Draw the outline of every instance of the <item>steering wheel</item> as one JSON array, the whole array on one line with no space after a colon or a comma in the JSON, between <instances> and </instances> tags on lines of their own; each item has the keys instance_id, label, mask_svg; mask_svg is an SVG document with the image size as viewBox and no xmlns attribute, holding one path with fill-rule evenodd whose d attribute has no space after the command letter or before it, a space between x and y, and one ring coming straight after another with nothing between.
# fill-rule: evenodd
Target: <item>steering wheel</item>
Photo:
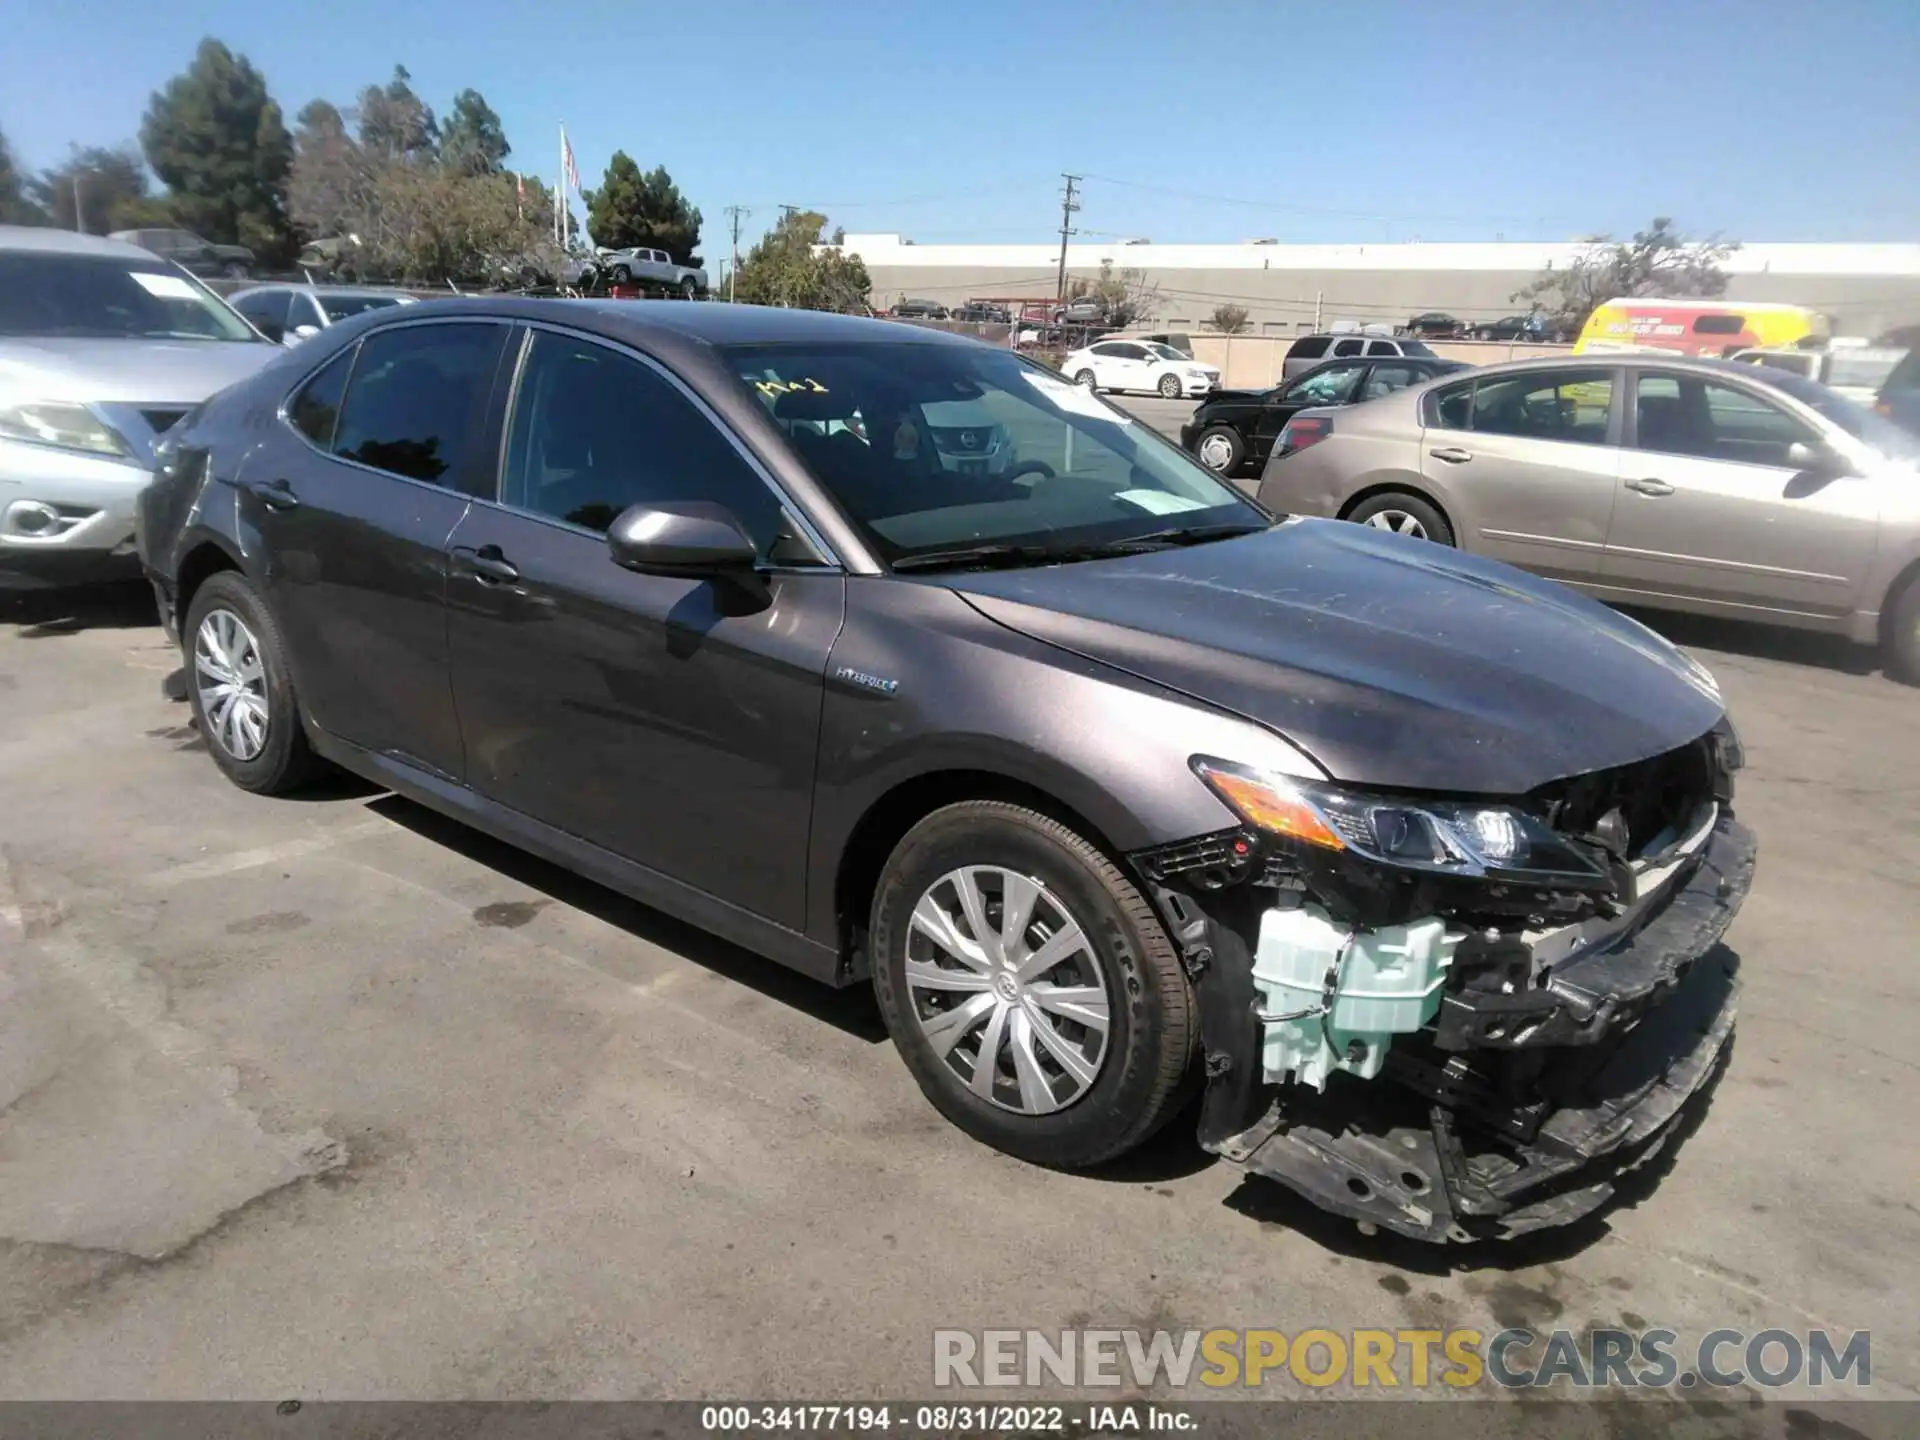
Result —
<instances>
[{"instance_id":1,"label":"steering wheel","mask_svg":"<svg viewBox=\"0 0 1920 1440\"><path fill-rule=\"evenodd\" d=\"M1022 476L1031 474L1046 478L1055 478L1057 472L1046 462L1035 460L1026 460L1018 463L1007 472L1003 478L1010 483L1016 481Z\"/></svg>"}]
</instances>

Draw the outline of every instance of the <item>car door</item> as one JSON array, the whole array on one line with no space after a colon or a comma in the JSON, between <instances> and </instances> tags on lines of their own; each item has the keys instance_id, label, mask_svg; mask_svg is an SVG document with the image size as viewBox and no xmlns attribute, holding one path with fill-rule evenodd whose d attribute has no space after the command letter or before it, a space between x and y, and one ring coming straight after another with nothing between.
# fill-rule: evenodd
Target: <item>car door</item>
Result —
<instances>
[{"instance_id":1,"label":"car door","mask_svg":"<svg viewBox=\"0 0 1920 1440\"><path fill-rule=\"evenodd\" d=\"M1600 578L1618 477L1618 368L1588 365L1524 369L1484 375L1424 398L1420 467L1448 508L1462 546L1555 578L1592 583Z\"/></svg>"},{"instance_id":2,"label":"car door","mask_svg":"<svg viewBox=\"0 0 1920 1440\"><path fill-rule=\"evenodd\" d=\"M1813 425L1790 412L1763 386L1703 377L1697 373L1638 366L1632 374L1634 403L1605 563L1606 583L1645 593L1824 616L1842 615L1855 608L1875 551L1878 508L1871 486L1855 478L1815 476L1789 461L1788 448L1795 443L1818 445L1822 437Z\"/></svg>"},{"instance_id":3,"label":"car door","mask_svg":"<svg viewBox=\"0 0 1920 1440\"><path fill-rule=\"evenodd\" d=\"M265 596L286 639L300 698L314 724L357 747L457 779L465 766L447 676L446 543L469 502L466 490L487 473L478 459L478 429L508 326L499 322L427 321L378 330L332 358L299 387L241 467L239 507L248 546L264 557Z\"/></svg>"},{"instance_id":4,"label":"car door","mask_svg":"<svg viewBox=\"0 0 1920 1440\"><path fill-rule=\"evenodd\" d=\"M1368 367L1364 361L1355 360L1328 364L1275 390L1263 404L1249 437L1251 456L1264 462L1287 421L1300 410L1312 406L1348 404L1353 397Z\"/></svg>"},{"instance_id":5,"label":"car door","mask_svg":"<svg viewBox=\"0 0 1920 1440\"><path fill-rule=\"evenodd\" d=\"M502 805L764 918L798 929L804 923L806 851L827 656L842 622L845 579L836 566L766 566L759 585L634 573L612 562L604 533L621 511L641 502L714 501L728 506L766 555L788 520L782 498L707 408L664 369L646 357L563 331L535 327L527 335L508 415L497 499L478 501L451 536L449 615L452 685L465 743L469 786Z\"/></svg>"}]
</instances>

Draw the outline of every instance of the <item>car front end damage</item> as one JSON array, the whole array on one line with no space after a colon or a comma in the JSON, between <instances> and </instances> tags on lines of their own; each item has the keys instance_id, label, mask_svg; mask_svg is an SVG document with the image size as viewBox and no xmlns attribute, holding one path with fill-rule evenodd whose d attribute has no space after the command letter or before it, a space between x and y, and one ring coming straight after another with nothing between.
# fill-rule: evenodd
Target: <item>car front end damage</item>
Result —
<instances>
[{"instance_id":1,"label":"car front end damage","mask_svg":"<svg viewBox=\"0 0 1920 1440\"><path fill-rule=\"evenodd\" d=\"M1752 883L1756 844L1731 811L1740 744L1727 721L1691 743L1635 763L1557 781L1515 798L1385 793L1276 776L1197 756L1194 769L1244 824L1132 856L1181 950L1198 999L1207 1084L1199 1139L1207 1149L1360 1224L1434 1242L1508 1238L1581 1218L1608 1200L1620 1175L1647 1162L1669 1138L1687 1100L1711 1078L1733 1030L1738 987L1735 957L1718 944Z\"/></svg>"}]
</instances>

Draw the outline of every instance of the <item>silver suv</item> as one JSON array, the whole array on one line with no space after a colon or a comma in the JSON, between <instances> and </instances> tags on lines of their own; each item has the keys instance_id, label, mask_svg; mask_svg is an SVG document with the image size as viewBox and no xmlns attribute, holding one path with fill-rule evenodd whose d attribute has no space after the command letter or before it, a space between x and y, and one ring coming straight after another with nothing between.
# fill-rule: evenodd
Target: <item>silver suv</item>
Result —
<instances>
[{"instance_id":1,"label":"silver suv","mask_svg":"<svg viewBox=\"0 0 1920 1440\"><path fill-rule=\"evenodd\" d=\"M227 385L256 372L280 352L195 278L176 265L134 245L49 229L0 226L0 583L75 583L139 572L134 550L134 499L150 477L159 439L194 407Z\"/></svg>"},{"instance_id":2,"label":"silver suv","mask_svg":"<svg viewBox=\"0 0 1920 1440\"><path fill-rule=\"evenodd\" d=\"M1258 499L1271 510L1341 518L1494 557L1578 587L1602 599L1824 631L1884 647L1890 672L1920 684L1920 439L1834 391L1792 373L1723 360L1646 356L1539 360L1490 366L1356 407L1300 412L1288 424L1264 473Z\"/></svg>"},{"instance_id":3,"label":"silver suv","mask_svg":"<svg viewBox=\"0 0 1920 1440\"><path fill-rule=\"evenodd\" d=\"M1420 340L1412 337L1395 337L1356 333L1330 333L1306 335L1294 341L1283 362L1282 380L1293 379L1329 359L1369 357L1434 356L1435 352Z\"/></svg>"}]
</instances>

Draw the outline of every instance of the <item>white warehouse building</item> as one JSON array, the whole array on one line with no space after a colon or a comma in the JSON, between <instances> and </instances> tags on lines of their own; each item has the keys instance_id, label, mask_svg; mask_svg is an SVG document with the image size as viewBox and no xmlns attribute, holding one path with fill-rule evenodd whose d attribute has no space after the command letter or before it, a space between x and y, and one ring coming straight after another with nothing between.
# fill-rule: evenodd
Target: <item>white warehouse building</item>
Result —
<instances>
[{"instance_id":1,"label":"white warehouse building","mask_svg":"<svg viewBox=\"0 0 1920 1440\"><path fill-rule=\"evenodd\" d=\"M1067 253L1068 277L1096 277L1106 261L1117 271L1138 271L1155 294L1151 320L1165 329L1203 329L1217 305L1245 307L1254 334L1290 335L1341 322L1401 325L1417 314L1438 310L1465 321L1492 321L1517 311L1513 296L1550 268L1564 267L1588 247L1578 243L1385 243L1310 245L1255 241L1237 244L1071 243ZM1828 315L1835 335L1875 336L1893 327L1920 323L1920 243L1759 243L1743 245L1725 261L1730 299L1802 304ZM845 234L841 248L863 260L873 281L872 304L883 309L905 298L931 299L953 307L972 299L1051 299L1056 292L1058 244L922 245L895 233Z\"/></svg>"}]
</instances>

